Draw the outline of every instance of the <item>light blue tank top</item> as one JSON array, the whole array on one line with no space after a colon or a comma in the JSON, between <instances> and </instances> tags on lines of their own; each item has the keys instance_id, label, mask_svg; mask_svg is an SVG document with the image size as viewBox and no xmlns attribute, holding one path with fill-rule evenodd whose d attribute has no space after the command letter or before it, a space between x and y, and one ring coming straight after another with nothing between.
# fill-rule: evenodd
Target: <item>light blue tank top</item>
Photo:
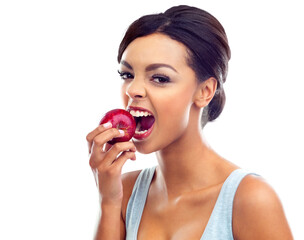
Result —
<instances>
[{"instance_id":1,"label":"light blue tank top","mask_svg":"<svg viewBox=\"0 0 304 240\"><path fill-rule=\"evenodd\" d=\"M232 223L233 200L237 189L240 183L245 176L253 173L250 173L242 169L234 170L225 181L223 185L213 210L203 234L200 240L233 240ZM136 240L137 238L139 226L144 208L149 189L156 167L154 167L142 170L136 181L130 198L128 203L126 215L126 240Z\"/></svg>"}]
</instances>

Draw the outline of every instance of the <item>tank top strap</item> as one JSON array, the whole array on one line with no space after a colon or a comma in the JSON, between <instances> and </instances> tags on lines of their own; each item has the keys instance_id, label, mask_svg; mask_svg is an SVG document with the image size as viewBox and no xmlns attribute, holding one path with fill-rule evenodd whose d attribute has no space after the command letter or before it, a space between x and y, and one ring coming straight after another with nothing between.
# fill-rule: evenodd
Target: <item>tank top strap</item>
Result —
<instances>
[{"instance_id":1,"label":"tank top strap","mask_svg":"<svg viewBox=\"0 0 304 240\"><path fill-rule=\"evenodd\" d=\"M233 204L235 194L239 185L245 176L249 174L254 174L247 171L243 169L238 169L233 171L225 181L222 187L219 195L205 230L200 240L207 240L211 239L218 240L222 239L229 240L233 240L232 220Z\"/></svg>"},{"instance_id":2,"label":"tank top strap","mask_svg":"<svg viewBox=\"0 0 304 240\"><path fill-rule=\"evenodd\" d=\"M142 215L146 201L150 185L155 172L156 166L154 166L150 168L143 169L138 176L133 188L132 193L127 206L126 215L126 240L136 240L139 226Z\"/></svg>"}]
</instances>

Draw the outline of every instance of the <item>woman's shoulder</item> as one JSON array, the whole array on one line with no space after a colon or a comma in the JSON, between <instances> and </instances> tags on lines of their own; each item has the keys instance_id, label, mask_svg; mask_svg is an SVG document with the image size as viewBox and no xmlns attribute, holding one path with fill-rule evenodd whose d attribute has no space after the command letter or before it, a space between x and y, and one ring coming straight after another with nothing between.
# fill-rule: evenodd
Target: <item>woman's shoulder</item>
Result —
<instances>
[{"instance_id":1,"label":"woman's shoulder","mask_svg":"<svg viewBox=\"0 0 304 240\"><path fill-rule=\"evenodd\" d=\"M124 190L124 191L127 190L132 192L132 190L138 176L142 170L137 170L128 172L122 174L122 179Z\"/></svg>"},{"instance_id":2,"label":"woman's shoulder","mask_svg":"<svg viewBox=\"0 0 304 240\"><path fill-rule=\"evenodd\" d=\"M279 202L279 199L276 193L272 187L265 179L260 176L254 175L247 175L241 182L236 192L235 198L234 202L235 210L241 208L250 210L251 209L259 207L259 209L265 205L272 205Z\"/></svg>"},{"instance_id":3,"label":"woman's shoulder","mask_svg":"<svg viewBox=\"0 0 304 240\"><path fill-rule=\"evenodd\" d=\"M291 234L284 212L280 199L270 184L268 184L266 180L259 176L251 175L247 175L242 181L239 186L235 196L233 210L233 231L236 239L292 239Z\"/></svg>"}]
</instances>

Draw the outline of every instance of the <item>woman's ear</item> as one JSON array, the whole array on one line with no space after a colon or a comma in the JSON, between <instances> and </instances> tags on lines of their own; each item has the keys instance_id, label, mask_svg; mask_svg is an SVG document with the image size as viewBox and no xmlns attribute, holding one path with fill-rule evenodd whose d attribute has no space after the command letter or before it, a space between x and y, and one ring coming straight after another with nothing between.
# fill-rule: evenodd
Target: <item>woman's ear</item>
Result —
<instances>
[{"instance_id":1,"label":"woman's ear","mask_svg":"<svg viewBox=\"0 0 304 240\"><path fill-rule=\"evenodd\" d=\"M203 82L198 84L198 86L196 92L195 91L193 102L200 108L206 107L212 99L214 95L217 88L217 80L213 77L211 77L209 78Z\"/></svg>"}]
</instances>

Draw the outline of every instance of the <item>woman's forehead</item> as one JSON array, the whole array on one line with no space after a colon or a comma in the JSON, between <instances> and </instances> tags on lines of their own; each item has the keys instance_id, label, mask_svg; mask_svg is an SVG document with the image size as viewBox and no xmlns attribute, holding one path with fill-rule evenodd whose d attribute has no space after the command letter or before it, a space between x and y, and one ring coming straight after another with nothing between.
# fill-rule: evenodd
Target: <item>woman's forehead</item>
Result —
<instances>
[{"instance_id":1,"label":"woman's forehead","mask_svg":"<svg viewBox=\"0 0 304 240\"><path fill-rule=\"evenodd\" d=\"M137 38L130 43L124 52L122 56L122 61L126 61L131 64L131 62L146 62L147 64L156 63L166 63L177 66L181 64L186 64L186 59L188 56L188 52L186 47L181 43L163 34L157 33L156 33L142 37Z\"/></svg>"}]
</instances>

